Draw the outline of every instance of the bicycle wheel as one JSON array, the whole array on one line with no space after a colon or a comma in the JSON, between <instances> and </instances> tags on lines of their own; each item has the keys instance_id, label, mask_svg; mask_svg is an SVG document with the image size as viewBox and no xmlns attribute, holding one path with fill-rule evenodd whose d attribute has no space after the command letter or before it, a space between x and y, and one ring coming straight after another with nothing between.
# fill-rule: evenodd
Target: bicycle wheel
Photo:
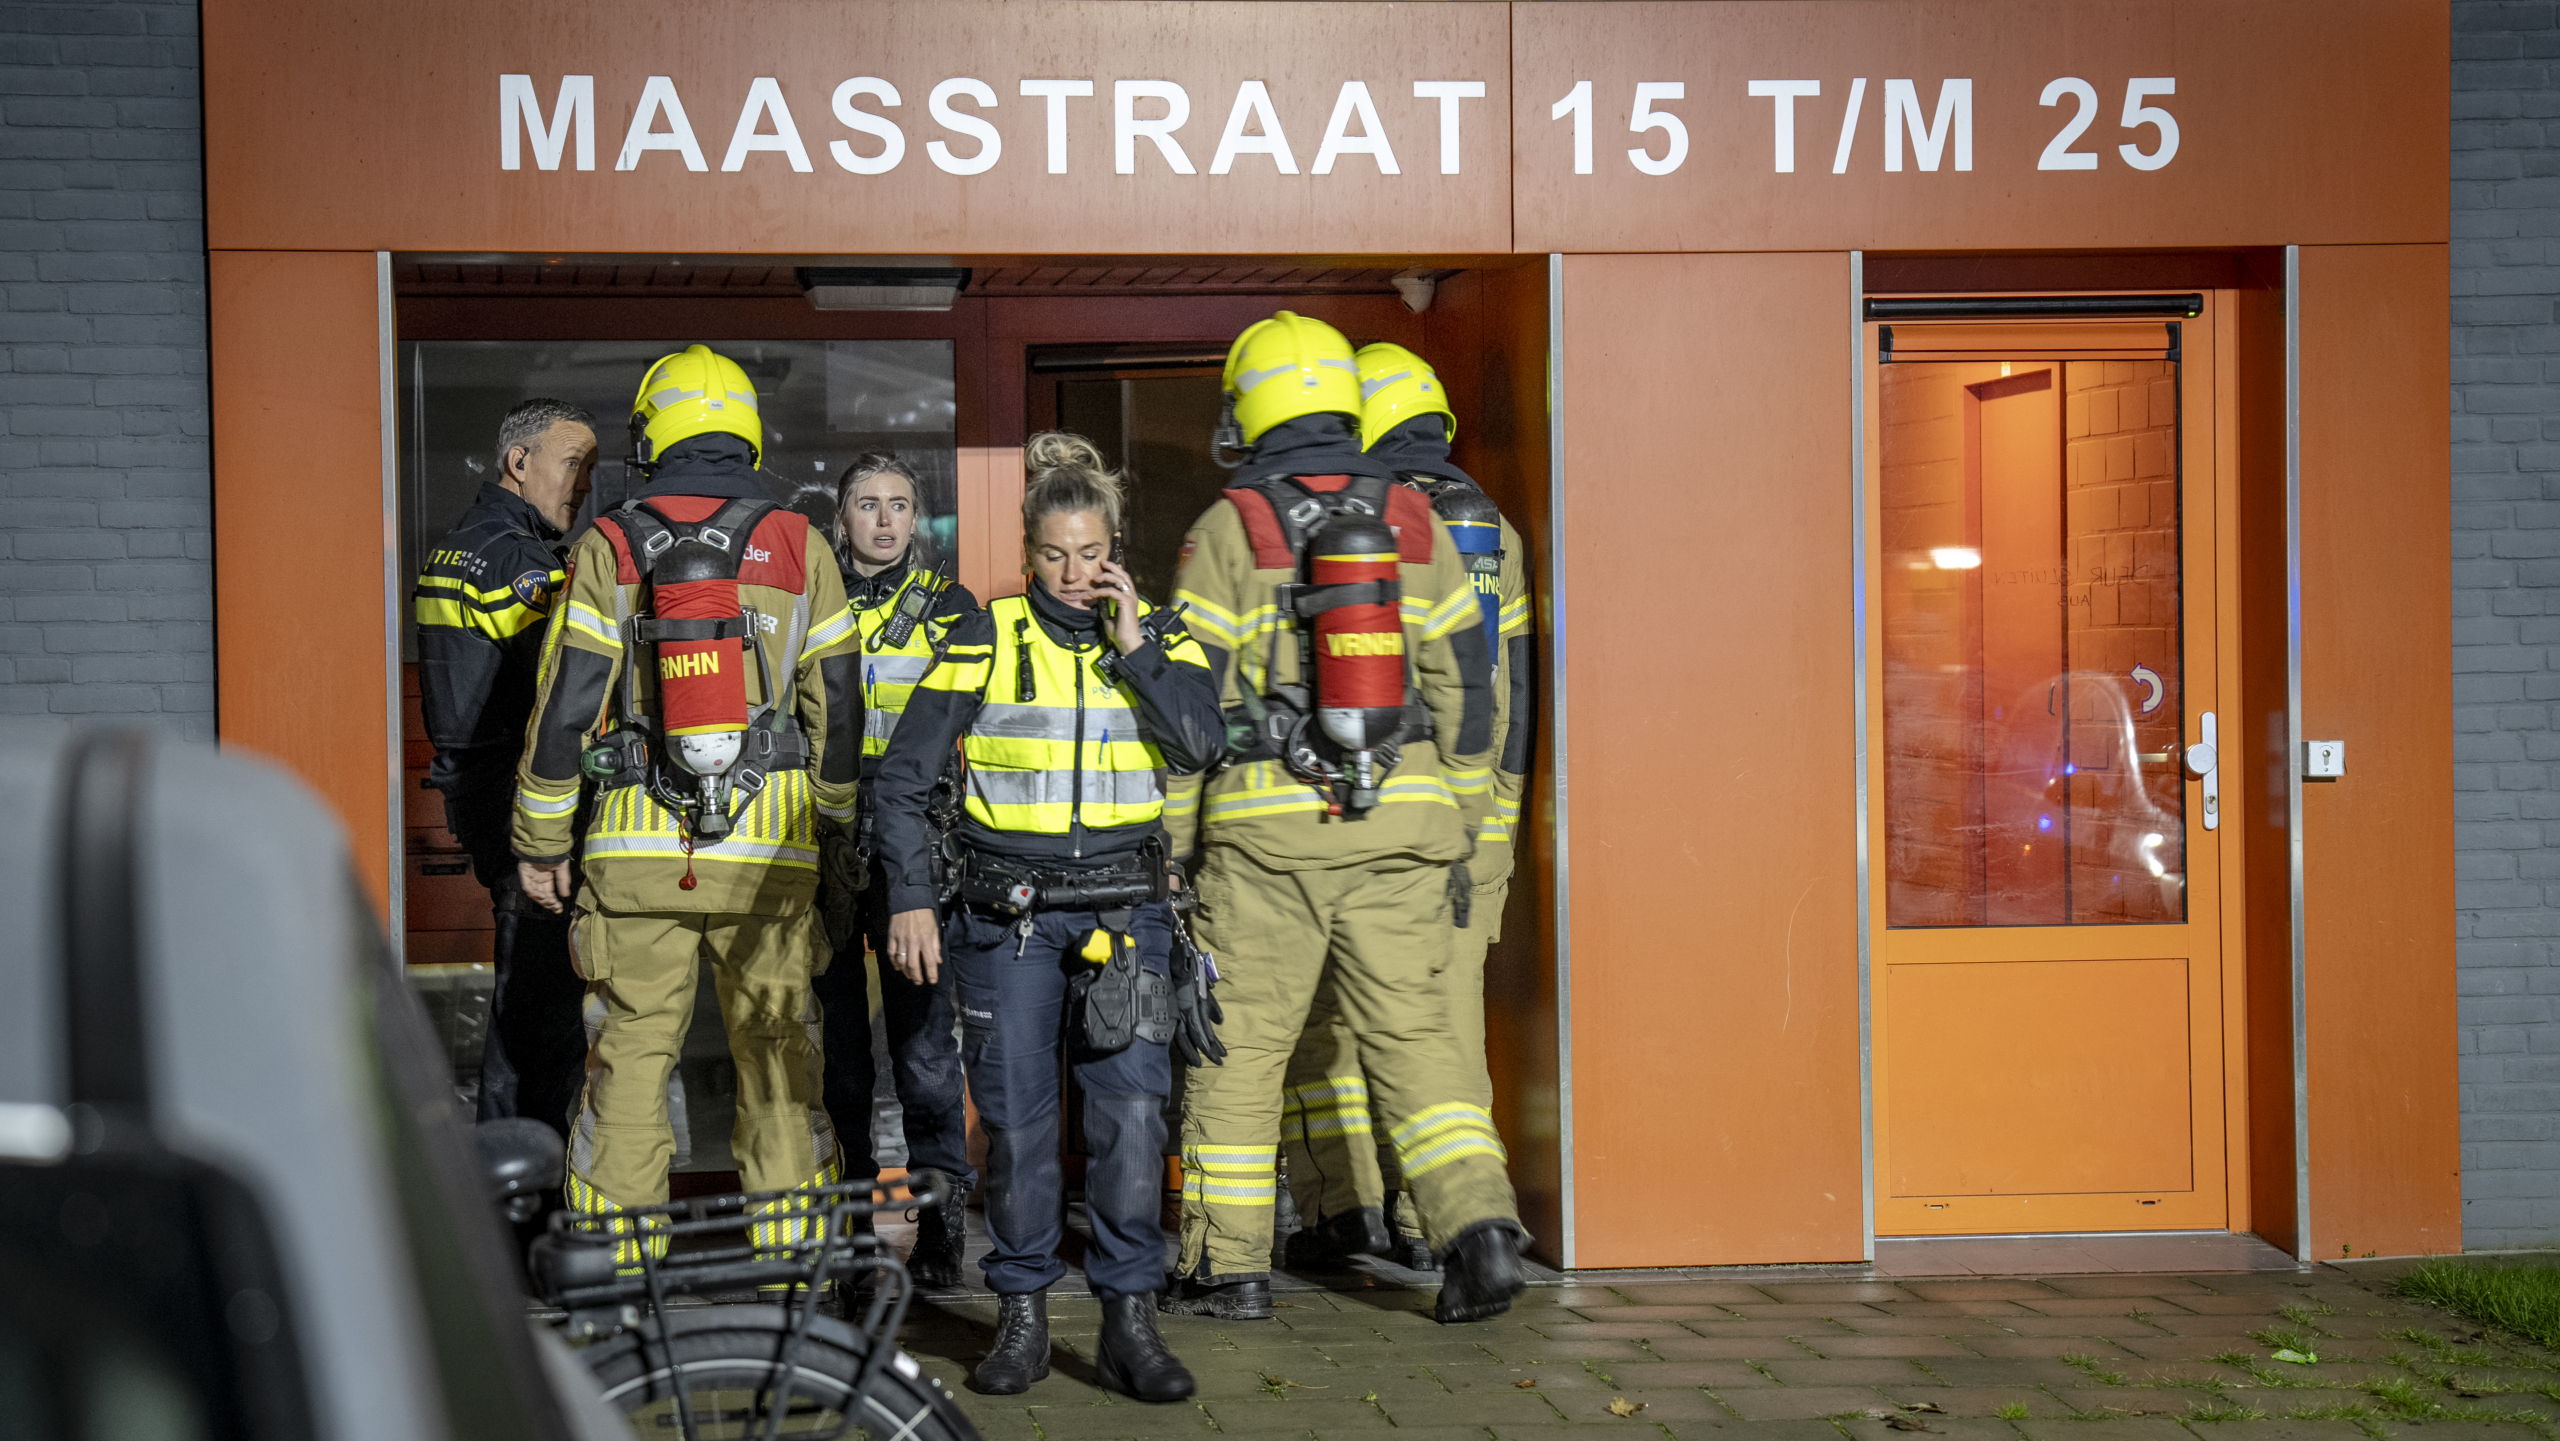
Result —
<instances>
[{"instance_id":1,"label":"bicycle wheel","mask_svg":"<svg viewBox=\"0 0 2560 1441\"><path fill-rule=\"evenodd\" d=\"M666 1344L634 1331L591 1345L579 1354L601 1382L607 1402L622 1413L636 1434L666 1441L682 1437L673 1360L682 1370L697 1441L756 1441L765 1435L793 1316L778 1305L724 1305L678 1312L666 1324ZM977 1434L942 1388L902 1351L893 1351L859 1399L853 1389L869 1344L843 1322L820 1315L800 1343L779 1435L800 1438L868 1437L870 1441L977 1441Z\"/></svg>"}]
</instances>

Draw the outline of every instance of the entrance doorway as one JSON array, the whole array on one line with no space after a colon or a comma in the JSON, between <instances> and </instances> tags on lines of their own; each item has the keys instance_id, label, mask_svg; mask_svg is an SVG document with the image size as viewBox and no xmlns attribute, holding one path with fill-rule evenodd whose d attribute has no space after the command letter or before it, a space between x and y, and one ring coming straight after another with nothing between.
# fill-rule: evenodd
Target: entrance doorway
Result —
<instances>
[{"instance_id":1,"label":"entrance doorway","mask_svg":"<svg viewBox=\"0 0 2560 1441\"><path fill-rule=\"evenodd\" d=\"M1141 594L1160 603L1170 598L1182 540L1191 525L1220 497L1232 474L1212 461L1209 440L1223 407L1223 348L1116 346L1034 346L1026 356L1025 416L1032 430L1057 428L1092 439L1128 485L1125 518L1127 564Z\"/></svg>"},{"instance_id":2,"label":"entrance doorway","mask_svg":"<svg viewBox=\"0 0 2560 1441\"><path fill-rule=\"evenodd\" d=\"M2204 299L2170 319L1868 325L1868 753L1876 1233L1882 1235L2222 1229L2227 1223L2226 991L2218 740L2220 606L2213 323Z\"/></svg>"},{"instance_id":3,"label":"entrance doorway","mask_svg":"<svg viewBox=\"0 0 2560 1441\"><path fill-rule=\"evenodd\" d=\"M1436 300L1416 313L1392 282L1407 267L1023 257L980 267L947 312L818 311L802 295L791 266L744 258L635 268L568 256L556 267L411 256L397 258L403 541L391 563L404 594L420 547L432 544L479 486L497 419L514 401L554 393L597 411L606 447L588 517L630 493L618 423L647 360L697 339L742 360L766 405L769 481L777 501L830 481L859 452L889 449L925 474L929 533L981 601L1021 589L1021 446L1030 433L1057 427L1089 436L1132 481L1126 525L1130 564L1143 595L1168 598L1183 536L1230 479L1208 456L1226 347L1243 328L1283 307L1329 322L1357 343L1394 340L1433 358L1463 418L1457 457L1507 509L1542 565L1547 476L1545 269L1502 256L1486 268L1437 271ZM1532 824L1487 982L1496 1102L1533 1232L1557 1235L1553 965L1546 948L1543 832ZM430 756L411 676L404 732L408 796L406 937L413 973L453 971L457 989L488 984L489 904L446 831L438 798L417 786ZM726 1051L713 1006L701 1004L678 1077L680 1144L694 1190L735 1184L726 1150ZM890 1166L903 1160L899 1110L884 1077L872 1122L876 1155ZM467 1071L478 1054L477 1035L458 1023L456 1058Z\"/></svg>"}]
</instances>

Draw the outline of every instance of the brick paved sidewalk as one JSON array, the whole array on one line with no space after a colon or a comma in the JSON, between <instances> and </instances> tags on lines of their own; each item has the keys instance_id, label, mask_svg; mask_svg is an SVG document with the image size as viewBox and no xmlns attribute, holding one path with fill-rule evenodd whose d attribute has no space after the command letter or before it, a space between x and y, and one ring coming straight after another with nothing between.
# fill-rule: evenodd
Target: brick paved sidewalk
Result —
<instances>
[{"instance_id":1,"label":"brick paved sidewalk","mask_svg":"<svg viewBox=\"0 0 2560 1441\"><path fill-rule=\"evenodd\" d=\"M1195 1404L1148 1407L1098 1389L1089 1366L1100 1309L1088 1296L1052 1298L1058 1369L1023 1398L979 1397L962 1386L990 1336L995 1304L986 1296L920 1299L903 1341L953 1391L989 1441L1108 1441L1213 1435L1418 1441L1599 1441L1605 1429L1650 1441L1723 1433L1732 1441L1899 1441L1898 1432L1983 1441L2360 1441L2420 1425L2423 1441L2560 1441L2560 1355L2478 1332L2442 1312L2390 1297L2382 1274L2325 1268L2299 1273L2140 1274L1884 1281L1635 1281L1535 1286L1506 1318L1448 1328L1429 1320L1433 1291L1356 1275L1332 1290L1282 1292L1276 1320L1237 1324L1164 1317L1165 1334L1202 1383ZM2277 1364L2270 1354L2286 1346L2318 1355L2317 1365Z\"/></svg>"}]
</instances>

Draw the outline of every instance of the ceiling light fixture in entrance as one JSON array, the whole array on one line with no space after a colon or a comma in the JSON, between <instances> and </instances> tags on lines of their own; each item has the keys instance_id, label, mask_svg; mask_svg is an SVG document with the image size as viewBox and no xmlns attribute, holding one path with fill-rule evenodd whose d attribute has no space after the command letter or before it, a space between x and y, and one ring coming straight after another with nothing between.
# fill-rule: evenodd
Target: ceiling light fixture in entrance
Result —
<instances>
[{"instance_id":1,"label":"ceiling light fixture in entrance","mask_svg":"<svg viewBox=\"0 0 2560 1441\"><path fill-rule=\"evenodd\" d=\"M850 267L804 267L796 271L800 286L815 310L916 311L948 311L971 277L968 268Z\"/></svg>"}]
</instances>

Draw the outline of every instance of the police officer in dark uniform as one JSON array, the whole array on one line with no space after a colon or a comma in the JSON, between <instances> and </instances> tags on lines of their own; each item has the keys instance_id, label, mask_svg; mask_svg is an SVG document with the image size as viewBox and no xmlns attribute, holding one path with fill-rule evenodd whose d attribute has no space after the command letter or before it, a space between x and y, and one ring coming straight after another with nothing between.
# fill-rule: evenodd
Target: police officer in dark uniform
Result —
<instances>
[{"instance_id":1,"label":"police officer in dark uniform","mask_svg":"<svg viewBox=\"0 0 2560 1441\"><path fill-rule=\"evenodd\" d=\"M874 791L884 757L917 684L939 656L950 627L979 608L973 595L932 559L922 485L908 465L887 452L867 452L847 464L826 529L834 541L859 636L864 720L858 816L854 836L836 836L821 878L835 960L811 985L826 1013L823 1099L843 1132L848 1180L879 1171L868 1130L876 1075L862 948L881 958L878 974L882 1026L910 1169L933 1168L954 1178L953 1195L917 1213L918 1237L906 1260L909 1273L922 1286L951 1287L961 1284L966 1243L966 1195L978 1182L968 1152L964 1087L952 983L918 984L886 962L890 887L876 839Z\"/></svg>"},{"instance_id":2,"label":"police officer in dark uniform","mask_svg":"<svg viewBox=\"0 0 2560 1441\"><path fill-rule=\"evenodd\" d=\"M445 798L448 827L470 855L476 878L492 892L496 990L483 1052L479 1117L531 1116L564 1130L582 1082L586 1044L582 1009L583 987L568 956L567 918L523 902L510 836L516 777L536 692L537 665L549 614L564 581L565 534L590 487L598 449L590 413L560 400L534 398L512 408L501 423L496 448L498 478L485 483L451 532L431 550L413 595L424 719L436 753L427 779Z\"/></svg>"}]
</instances>

